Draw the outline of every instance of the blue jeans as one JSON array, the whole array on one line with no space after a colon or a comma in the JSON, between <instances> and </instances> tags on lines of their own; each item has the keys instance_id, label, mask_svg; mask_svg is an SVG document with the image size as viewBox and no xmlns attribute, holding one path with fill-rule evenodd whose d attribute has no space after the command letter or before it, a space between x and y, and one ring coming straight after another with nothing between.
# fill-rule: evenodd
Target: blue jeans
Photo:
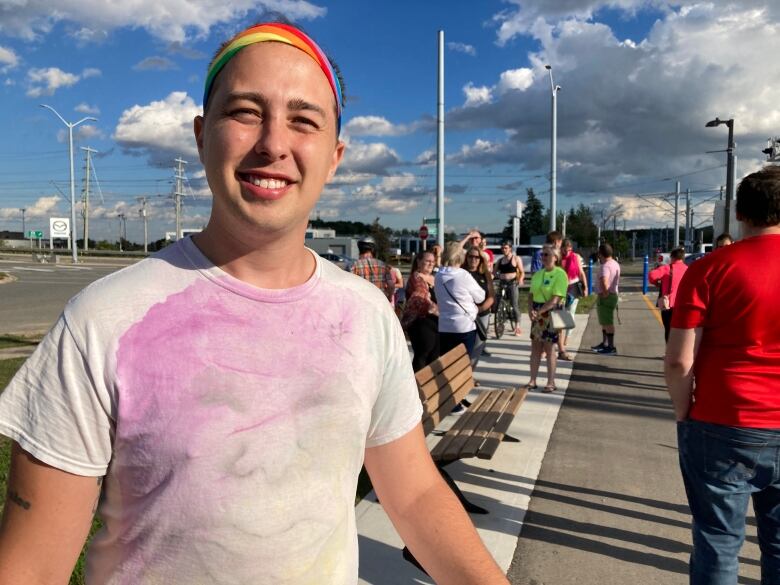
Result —
<instances>
[{"instance_id":1,"label":"blue jeans","mask_svg":"<svg viewBox=\"0 0 780 585\"><path fill-rule=\"evenodd\" d=\"M757 522L761 561L762 585L780 585L780 429L739 428L687 420L677 425L680 465L692 516L693 550L690 561L690 585L737 585L738 555L745 537L745 522L748 500L752 497Z\"/></svg>"}]
</instances>

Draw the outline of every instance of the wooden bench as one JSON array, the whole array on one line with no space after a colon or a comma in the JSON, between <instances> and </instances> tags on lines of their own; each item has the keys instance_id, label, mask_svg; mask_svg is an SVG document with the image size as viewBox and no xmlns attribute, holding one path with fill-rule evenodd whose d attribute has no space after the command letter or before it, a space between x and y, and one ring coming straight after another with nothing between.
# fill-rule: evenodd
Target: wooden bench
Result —
<instances>
[{"instance_id":1,"label":"wooden bench","mask_svg":"<svg viewBox=\"0 0 780 585\"><path fill-rule=\"evenodd\" d=\"M461 459L475 457L483 459L492 458L501 442L507 439L507 432L511 423L527 394L524 388L483 389L477 398L442 437L431 452L433 459L442 465ZM420 396L424 409L422 424L426 435L432 433L443 418L450 414L455 407L475 386L470 360L463 345L461 344L415 374Z\"/></svg>"},{"instance_id":2,"label":"wooden bench","mask_svg":"<svg viewBox=\"0 0 780 585\"><path fill-rule=\"evenodd\" d=\"M470 360L463 343L419 371L415 375L423 408L422 424L425 435L441 433L441 438L431 451L431 455L445 480L469 513L488 514L487 510L468 501L449 474L442 467L459 459L476 457L483 459L491 459L502 441L518 442L506 433L527 394L526 388L483 389L475 400L447 431L435 433L436 427L467 395L475 386ZM424 571L422 567L405 546L402 557Z\"/></svg>"}]
</instances>

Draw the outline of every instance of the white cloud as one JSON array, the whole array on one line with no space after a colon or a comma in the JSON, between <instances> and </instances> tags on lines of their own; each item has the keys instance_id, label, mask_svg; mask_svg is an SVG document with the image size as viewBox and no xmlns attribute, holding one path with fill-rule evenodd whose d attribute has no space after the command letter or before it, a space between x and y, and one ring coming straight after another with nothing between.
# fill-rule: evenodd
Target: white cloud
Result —
<instances>
[{"instance_id":1,"label":"white cloud","mask_svg":"<svg viewBox=\"0 0 780 585\"><path fill-rule=\"evenodd\" d=\"M147 105L136 105L123 112L112 137L124 151L147 157L152 164L162 164L170 166L178 155L192 163L199 159L192 131L192 123L195 116L201 114L201 108L184 92L173 92L163 100L154 101Z\"/></svg>"},{"instance_id":2,"label":"white cloud","mask_svg":"<svg viewBox=\"0 0 780 585\"><path fill-rule=\"evenodd\" d=\"M344 137L347 145L344 158L339 170L339 174L364 173L375 175L385 175L391 167L400 164L401 160L397 153L385 143L364 143Z\"/></svg>"},{"instance_id":3,"label":"white cloud","mask_svg":"<svg viewBox=\"0 0 780 585\"><path fill-rule=\"evenodd\" d=\"M464 107L472 107L490 103L493 97L491 88L484 86L479 86L481 87L474 86L472 82L468 82L463 88L463 91L466 97Z\"/></svg>"},{"instance_id":4,"label":"white cloud","mask_svg":"<svg viewBox=\"0 0 780 585\"><path fill-rule=\"evenodd\" d=\"M503 93L509 91L525 91L533 84L534 78L534 73L532 69L528 68L519 68L521 69L508 70L501 73L498 84L498 90Z\"/></svg>"},{"instance_id":5,"label":"white cloud","mask_svg":"<svg viewBox=\"0 0 780 585\"><path fill-rule=\"evenodd\" d=\"M55 209L62 198L57 195L39 197L33 204L27 204L25 208L25 218L35 218L46 217ZM10 208L0 208L0 219L16 219L21 217L19 207L14 207Z\"/></svg>"},{"instance_id":6,"label":"white cloud","mask_svg":"<svg viewBox=\"0 0 780 585\"><path fill-rule=\"evenodd\" d=\"M715 117L734 117L741 173L759 163L766 138L777 134L780 123L780 109L771 80L780 77L780 61L758 57L780 52L780 4L763 0L746 0L742 2L682 2L683 8L666 7L645 38L630 42L619 39L607 25L575 16L607 3L572 0L553 3L532 0L523 3L523 10L534 8L537 19L522 30L537 41L540 49L529 54L529 69L506 72L495 82L492 102L468 101L447 113L449 131L502 130L506 139L475 142L449 158L463 164L493 165L507 163L536 174L549 171L550 84L542 65L552 62L555 81L564 88L558 98L558 121L559 193L611 191L620 187L619 176L634 176L637 191L672 189L671 176L688 175L687 181L710 188L724 182L724 169L706 170L724 163L725 155L705 152L725 147L725 129L704 129L704 122ZM613 8L632 10L641 5L637 2L613 3Z\"/></svg>"},{"instance_id":7,"label":"white cloud","mask_svg":"<svg viewBox=\"0 0 780 585\"><path fill-rule=\"evenodd\" d=\"M81 78L86 79L93 77L98 77L102 75L102 70L95 68L86 68L82 71Z\"/></svg>"},{"instance_id":8,"label":"white cloud","mask_svg":"<svg viewBox=\"0 0 780 585\"><path fill-rule=\"evenodd\" d=\"M70 34L82 42L90 42L104 39L109 31L119 28L143 28L156 37L169 42L184 42L190 35L202 36L216 25L239 21L264 10L283 13L293 20L320 18L325 15L327 9L304 0L211 0L136 0L132 2L107 2L103 0L57 0L55 10L48 0L0 0L0 33L31 39L49 33L58 22L69 24Z\"/></svg>"},{"instance_id":9,"label":"white cloud","mask_svg":"<svg viewBox=\"0 0 780 585\"><path fill-rule=\"evenodd\" d=\"M16 67L19 63L19 59L15 52L11 49L6 47L0 46L0 73L5 73L10 70Z\"/></svg>"},{"instance_id":10,"label":"white cloud","mask_svg":"<svg viewBox=\"0 0 780 585\"><path fill-rule=\"evenodd\" d=\"M448 42L447 45L448 49L456 52L460 52L466 54L470 56L476 56L477 52L475 47L471 45L460 42Z\"/></svg>"},{"instance_id":11,"label":"white cloud","mask_svg":"<svg viewBox=\"0 0 780 585\"><path fill-rule=\"evenodd\" d=\"M73 109L77 112L89 115L95 116L100 115L100 108L96 105L90 105L85 102L79 104Z\"/></svg>"},{"instance_id":12,"label":"white cloud","mask_svg":"<svg viewBox=\"0 0 780 585\"><path fill-rule=\"evenodd\" d=\"M344 128L345 133L351 136L362 136L366 135L377 136L395 136L406 133L403 126L394 125L385 118L378 116L359 116L349 120Z\"/></svg>"},{"instance_id":13,"label":"white cloud","mask_svg":"<svg viewBox=\"0 0 780 585\"><path fill-rule=\"evenodd\" d=\"M27 74L28 85L30 86L26 94L30 97L39 97L43 95L53 95L60 87L70 87L74 85L79 81L80 76L67 72L55 67L48 68L34 68L29 70Z\"/></svg>"}]
</instances>

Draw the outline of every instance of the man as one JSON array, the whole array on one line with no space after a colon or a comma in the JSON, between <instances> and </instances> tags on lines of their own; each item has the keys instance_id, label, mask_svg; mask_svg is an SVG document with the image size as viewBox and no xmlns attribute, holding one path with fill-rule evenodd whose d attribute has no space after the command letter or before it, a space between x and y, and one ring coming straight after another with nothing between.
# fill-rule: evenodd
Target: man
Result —
<instances>
[{"instance_id":1,"label":"man","mask_svg":"<svg viewBox=\"0 0 780 585\"><path fill-rule=\"evenodd\" d=\"M345 146L338 138L343 101L337 72L315 42L299 30L286 24L268 23L248 28L225 44L208 68L203 114L194 120L195 139L214 201L206 230L91 286L69 302L57 323L0 397L0 431L14 440L8 501L0 531L0 585L66 583L88 532L96 500L105 527L94 537L87 560L87 581L94 583L250 583L254 584L349 583L357 582L357 538L354 513L355 484L363 462L390 518L413 553L437 582L506 583L451 490L444 484L426 449L420 422L421 408L403 334L391 307L375 287L319 259L302 245L310 211L341 162Z\"/></svg>"},{"instance_id":2,"label":"man","mask_svg":"<svg viewBox=\"0 0 780 585\"><path fill-rule=\"evenodd\" d=\"M733 237L728 233L721 233L716 239L714 248L716 249L730 245L733 243Z\"/></svg>"},{"instance_id":3,"label":"man","mask_svg":"<svg viewBox=\"0 0 780 585\"><path fill-rule=\"evenodd\" d=\"M552 245L555 249L560 251L563 238L562 234L556 230L552 230L546 235L545 244ZM536 250L532 258L530 272L534 273L542 269L542 248Z\"/></svg>"},{"instance_id":4,"label":"man","mask_svg":"<svg viewBox=\"0 0 780 585\"><path fill-rule=\"evenodd\" d=\"M598 296L597 301L597 312L599 324L601 325L603 338L601 343L591 347L593 351L602 355L616 355L617 351L614 342L615 329L614 322L614 316L618 302L618 291L620 276L620 267L613 257L613 248L605 242L598 247L598 259L600 264L595 283L595 290Z\"/></svg>"},{"instance_id":5,"label":"man","mask_svg":"<svg viewBox=\"0 0 780 585\"><path fill-rule=\"evenodd\" d=\"M780 583L780 418L780 312L775 298L780 287L780 263L767 260L780 254L780 167L767 167L744 178L737 192L736 212L745 238L695 261L688 269L677 294L665 360L665 377L676 415L680 465L692 516L693 550L690 560L690 584L736 585L738 576L738 554L745 536L745 518L749 499L752 495L761 552L761 584Z\"/></svg>"},{"instance_id":6,"label":"man","mask_svg":"<svg viewBox=\"0 0 780 585\"><path fill-rule=\"evenodd\" d=\"M390 266L375 257L376 247L376 240L371 236L365 236L358 241L359 258L355 261L351 267L351 272L367 280L372 283L383 292L390 301L395 290L395 277Z\"/></svg>"}]
</instances>

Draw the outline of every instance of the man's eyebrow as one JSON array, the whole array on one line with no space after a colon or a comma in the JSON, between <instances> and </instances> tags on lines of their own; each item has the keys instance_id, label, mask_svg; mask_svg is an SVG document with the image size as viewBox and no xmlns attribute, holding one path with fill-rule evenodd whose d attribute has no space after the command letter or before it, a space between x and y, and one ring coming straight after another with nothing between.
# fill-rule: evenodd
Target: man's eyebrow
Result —
<instances>
[{"instance_id":1,"label":"man's eyebrow","mask_svg":"<svg viewBox=\"0 0 780 585\"><path fill-rule=\"evenodd\" d=\"M289 110L296 111L302 111L306 110L313 111L317 113L324 118L326 117L326 113L324 109L317 105L300 98L295 98L288 101L287 106Z\"/></svg>"},{"instance_id":2,"label":"man's eyebrow","mask_svg":"<svg viewBox=\"0 0 780 585\"><path fill-rule=\"evenodd\" d=\"M245 100L253 102L259 105L264 105L268 103L268 99L261 93L257 92L232 92L227 95L226 100L227 102L239 100Z\"/></svg>"}]
</instances>

